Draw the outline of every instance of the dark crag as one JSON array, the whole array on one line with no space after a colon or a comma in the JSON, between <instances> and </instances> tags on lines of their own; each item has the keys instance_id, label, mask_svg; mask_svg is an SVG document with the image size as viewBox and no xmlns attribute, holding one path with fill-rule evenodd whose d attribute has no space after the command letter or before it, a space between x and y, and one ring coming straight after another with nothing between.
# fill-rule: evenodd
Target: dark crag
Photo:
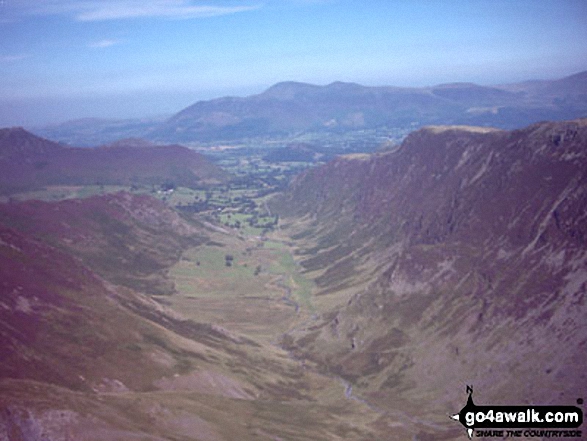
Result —
<instances>
[{"instance_id":1,"label":"dark crag","mask_svg":"<svg viewBox=\"0 0 587 441\"><path fill-rule=\"evenodd\" d=\"M462 384L473 384L484 393L483 400L503 404L525 402L564 404L585 385L587 331L584 325L587 287L587 123L586 119L559 123L542 123L511 132L467 127L428 127L411 134L397 151L358 158L344 157L322 167L310 170L295 180L286 194L274 201L272 209L287 217L287 231L302 243L301 264L316 278L327 303L338 306L312 329L292 333L288 339L293 349L354 382L357 392L378 406L393 408L398 402L421 403L411 411L438 415L456 409Z\"/></svg>"}]
</instances>

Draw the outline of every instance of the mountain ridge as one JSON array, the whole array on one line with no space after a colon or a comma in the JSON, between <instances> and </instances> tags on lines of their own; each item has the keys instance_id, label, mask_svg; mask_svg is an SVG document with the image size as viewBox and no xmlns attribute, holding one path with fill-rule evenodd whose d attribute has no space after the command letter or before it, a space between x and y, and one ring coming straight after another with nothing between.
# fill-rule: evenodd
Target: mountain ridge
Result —
<instances>
[{"instance_id":1,"label":"mountain ridge","mask_svg":"<svg viewBox=\"0 0 587 441\"><path fill-rule=\"evenodd\" d=\"M587 300L587 215L587 119L571 121L538 123L519 130L482 132L452 128L441 131L425 128L410 134L398 149L357 159L343 158L300 174L283 198L274 200L271 209L280 214L290 237L303 243L298 257L308 276L316 280L323 303L334 306L314 327L293 331L283 342L300 357L307 357L350 380L365 400L388 409L400 403L447 413L458 405L462 384L475 384L491 402L566 402L585 383L587 332L580 325ZM440 397L432 405L424 400L429 396ZM521 376L526 381L513 384L511 379Z\"/></svg>"},{"instance_id":2,"label":"mountain ridge","mask_svg":"<svg viewBox=\"0 0 587 441\"><path fill-rule=\"evenodd\" d=\"M258 94L247 97L229 97L208 101L200 101L182 110L151 133L153 139L180 139L196 141L227 140L245 137L293 134L297 131L370 129L380 127L403 127L415 123L419 126L430 124L492 125L509 129L548 119L566 119L584 116L587 111L587 83L586 76L584 72L559 79L534 83L518 83L502 86L483 86L472 83L448 83L435 86L418 88L383 86L364 86L354 83L336 82L323 86L291 81L278 83Z\"/></svg>"},{"instance_id":3,"label":"mountain ridge","mask_svg":"<svg viewBox=\"0 0 587 441\"><path fill-rule=\"evenodd\" d=\"M44 154L56 152L64 148L61 144L48 140L29 132L22 127L12 127L10 128L4 128L0 129L0 160L9 157L37 154Z\"/></svg>"},{"instance_id":4,"label":"mountain ridge","mask_svg":"<svg viewBox=\"0 0 587 441\"><path fill-rule=\"evenodd\" d=\"M202 155L178 144L165 146L134 140L122 140L109 145L90 149L65 146L37 136L21 128L0 130L0 193L9 193L34 189L49 185L160 185L169 182L179 186L195 186L207 181L218 182L226 180L228 175L210 162Z\"/></svg>"},{"instance_id":5,"label":"mountain ridge","mask_svg":"<svg viewBox=\"0 0 587 441\"><path fill-rule=\"evenodd\" d=\"M273 85L259 93L243 97L231 96L199 101L162 120L98 121L84 120L33 130L44 137L81 145L95 145L108 143L120 138L141 137L164 143L184 142L196 143L234 142L269 137L294 137L302 133L349 133L362 130L393 129L412 130L429 124L449 124L495 126L504 129L513 129L546 120L569 120L587 115L587 71L552 80L535 80L499 85L479 85L471 82L449 83L423 87L365 86L356 83L337 81L323 86L295 81L284 81Z\"/></svg>"},{"instance_id":6,"label":"mountain ridge","mask_svg":"<svg viewBox=\"0 0 587 441\"><path fill-rule=\"evenodd\" d=\"M284 194L267 201L266 210L280 217L279 228L268 238L247 238L216 228L198 215L182 215L150 196L125 192L51 203L32 200L0 204L0 339L0 439L157 439L333 439L457 439L464 436L458 424L446 418L464 405L464 385L473 384L480 402L498 405L531 404L570 405L587 380L587 330L584 325L587 300L587 119L542 123L511 131L468 126L429 126L409 134L400 147L372 154L346 155L298 175ZM261 341L212 324L218 316L225 326L258 324L260 311L267 311L273 323L289 310L295 327L282 335L283 328ZM231 278L227 287L252 279L255 293L232 298L231 287L217 290L225 303L200 295L220 281L213 277ZM173 304L173 282L187 281L180 303ZM296 268L296 273L271 273L274 264ZM215 317L210 324L185 318L193 307L193 317ZM291 145L292 153L307 153L311 146ZM143 151L132 140L126 150ZM25 148L45 150L31 141ZM229 316L242 307L243 317ZM272 344L280 336L283 349ZM192 245L197 253L183 254Z\"/></svg>"}]
</instances>

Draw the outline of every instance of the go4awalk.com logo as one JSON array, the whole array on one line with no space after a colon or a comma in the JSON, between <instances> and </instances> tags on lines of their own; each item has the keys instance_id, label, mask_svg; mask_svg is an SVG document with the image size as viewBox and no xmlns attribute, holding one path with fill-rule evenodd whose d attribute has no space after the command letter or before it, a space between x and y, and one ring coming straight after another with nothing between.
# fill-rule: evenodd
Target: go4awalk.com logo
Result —
<instances>
[{"instance_id":1,"label":"go4awalk.com logo","mask_svg":"<svg viewBox=\"0 0 587 441\"><path fill-rule=\"evenodd\" d=\"M450 417L455 420L460 422L466 429L469 439L473 438L473 434L478 437L504 437L513 438L517 437L542 438L582 438L582 431L577 429L583 424L583 410L576 406L537 406L533 405L515 406L478 406L474 404L472 396L473 392L472 386L467 386L468 401L466 405L456 414ZM578 399L577 404L582 405L584 400Z\"/></svg>"}]
</instances>

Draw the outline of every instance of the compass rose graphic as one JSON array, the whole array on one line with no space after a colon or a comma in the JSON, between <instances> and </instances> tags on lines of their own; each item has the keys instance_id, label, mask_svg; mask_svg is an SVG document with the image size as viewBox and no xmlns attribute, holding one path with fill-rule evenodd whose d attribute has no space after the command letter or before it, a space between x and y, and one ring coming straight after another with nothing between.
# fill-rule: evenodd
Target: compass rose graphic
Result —
<instances>
[{"instance_id":1,"label":"compass rose graphic","mask_svg":"<svg viewBox=\"0 0 587 441\"><path fill-rule=\"evenodd\" d=\"M465 428L469 439L472 439L473 434L475 430L467 425L465 417L468 412L473 412L476 406L475 405L472 398L473 390L472 386L467 385L466 389L468 395L467 404L457 413L450 416L450 418L461 423Z\"/></svg>"}]
</instances>

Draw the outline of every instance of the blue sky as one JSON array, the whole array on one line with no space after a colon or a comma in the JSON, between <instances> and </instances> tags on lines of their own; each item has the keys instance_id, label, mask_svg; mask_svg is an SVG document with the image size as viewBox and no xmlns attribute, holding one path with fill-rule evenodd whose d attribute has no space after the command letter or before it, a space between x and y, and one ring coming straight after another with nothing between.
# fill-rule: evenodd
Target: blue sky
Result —
<instances>
[{"instance_id":1,"label":"blue sky","mask_svg":"<svg viewBox=\"0 0 587 441\"><path fill-rule=\"evenodd\" d=\"M139 117L174 113L200 99L258 93L278 81L292 80L323 84L335 81L351 81L369 85L422 86L459 81L495 84L538 78L557 78L587 69L587 3L583 0L381 0L364 2L343 0L0 0L0 126L44 124L85 117Z\"/></svg>"}]
</instances>

